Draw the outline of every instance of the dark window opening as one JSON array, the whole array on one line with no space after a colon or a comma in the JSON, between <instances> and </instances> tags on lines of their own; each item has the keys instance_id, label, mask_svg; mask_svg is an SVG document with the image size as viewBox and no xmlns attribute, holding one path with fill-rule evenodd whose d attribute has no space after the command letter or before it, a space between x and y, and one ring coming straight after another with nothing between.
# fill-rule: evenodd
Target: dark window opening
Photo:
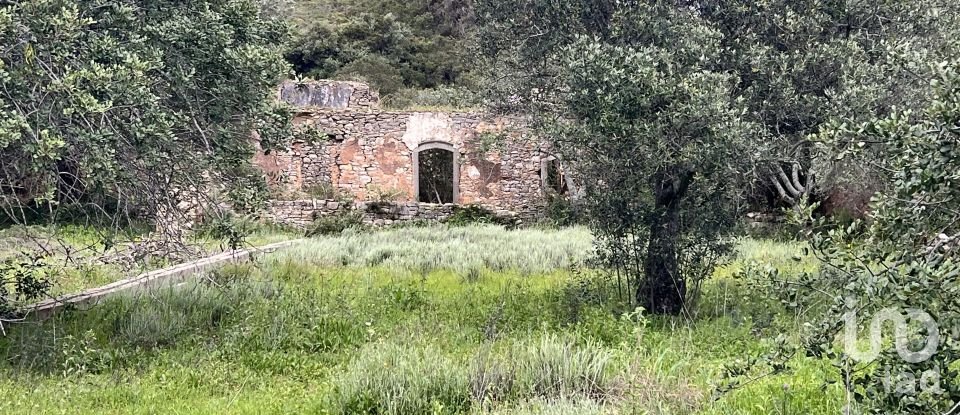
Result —
<instances>
[{"instance_id":1,"label":"dark window opening","mask_svg":"<svg viewBox=\"0 0 960 415\"><path fill-rule=\"evenodd\" d=\"M567 181L562 171L560 161L552 158L545 161L541 173L541 178L543 182L543 187L550 192L561 195L566 195L568 192L568 188Z\"/></svg>"},{"instance_id":2,"label":"dark window opening","mask_svg":"<svg viewBox=\"0 0 960 415\"><path fill-rule=\"evenodd\" d=\"M428 203L454 203L455 196L454 173L454 152L440 148L434 148L420 151L418 161L418 201Z\"/></svg>"}]
</instances>

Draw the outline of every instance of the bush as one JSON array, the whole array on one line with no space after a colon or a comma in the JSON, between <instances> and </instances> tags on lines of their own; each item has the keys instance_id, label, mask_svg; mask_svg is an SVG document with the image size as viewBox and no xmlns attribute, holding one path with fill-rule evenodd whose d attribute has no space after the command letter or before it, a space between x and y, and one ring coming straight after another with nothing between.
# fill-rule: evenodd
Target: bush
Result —
<instances>
[{"instance_id":1,"label":"bush","mask_svg":"<svg viewBox=\"0 0 960 415\"><path fill-rule=\"evenodd\" d=\"M237 168L232 172L233 178L226 184L226 193L227 199L234 210L238 212L247 214L256 212L262 210L270 196L270 190L267 184L267 180L263 172L251 165L244 165Z\"/></svg>"},{"instance_id":2,"label":"bush","mask_svg":"<svg viewBox=\"0 0 960 415\"><path fill-rule=\"evenodd\" d=\"M542 224L561 227L570 226L583 223L583 219L581 218L578 210L571 200L565 197L557 196L550 196L545 207L543 216L541 220Z\"/></svg>"},{"instance_id":3,"label":"bush","mask_svg":"<svg viewBox=\"0 0 960 415\"><path fill-rule=\"evenodd\" d=\"M207 219L198 226L195 231L196 235L202 238L207 238L224 242L229 248L234 250L239 249L246 244L246 239L250 234L253 221L248 218L241 218L229 213L219 217Z\"/></svg>"},{"instance_id":4,"label":"bush","mask_svg":"<svg viewBox=\"0 0 960 415\"><path fill-rule=\"evenodd\" d=\"M50 277L53 270L42 255L29 255L23 254L0 260L0 319L16 312L17 308L28 302L39 299L47 293L51 286Z\"/></svg>"},{"instance_id":5,"label":"bush","mask_svg":"<svg viewBox=\"0 0 960 415\"><path fill-rule=\"evenodd\" d=\"M436 108L453 110L462 109L473 109L481 106L482 102L479 96L474 92L466 88L440 86L432 89L401 89L389 95L383 97L383 106L389 109Z\"/></svg>"},{"instance_id":6,"label":"bush","mask_svg":"<svg viewBox=\"0 0 960 415\"><path fill-rule=\"evenodd\" d=\"M514 219L498 215L485 207L478 205L467 205L463 206L454 206L453 213L444 223L455 226L464 226L478 224L492 224L510 227L516 227L516 222Z\"/></svg>"},{"instance_id":7,"label":"bush","mask_svg":"<svg viewBox=\"0 0 960 415\"><path fill-rule=\"evenodd\" d=\"M307 237L326 235L334 235L342 233L346 229L354 228L362 226L362 214L355 212L349 212L332 215L316 217L311 225L306 232Z\"/></svg>"},{"instance_id":8,"label":"bush","mask_svg":"<svg viewBox=\"0 0 960 415\"><path fill-rule=\"evenodd\" d=\"M404 80L402 75L399 70L394 67L389 60L382 56L374 54L366 54L342 67L336 74L335 77L341 79L363 82L368 84L379 91L381 95L387 95L392 94L404 86Z\"/></svg>"},{"instance_id":9,"label":"bush","mask_svg":"<svg viewBox=\"0 0 960 415\"><path fill-rule=\"evenodd\" d=\"M338 200L345 199L345 196L342 191L331 184L327 183L318 183L303 187L303 193L312 198L326 200Z\"/></svg>"}]
</instances>

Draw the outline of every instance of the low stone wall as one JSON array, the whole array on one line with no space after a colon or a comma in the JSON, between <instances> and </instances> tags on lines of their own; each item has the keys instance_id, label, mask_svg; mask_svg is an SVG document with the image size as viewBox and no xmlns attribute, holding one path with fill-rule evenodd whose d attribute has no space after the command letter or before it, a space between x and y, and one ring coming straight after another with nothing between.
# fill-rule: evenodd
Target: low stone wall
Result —
<instances>
[{"instance_id":1,"label":"low stone wall","mask_svg":"<svg viewBox=\"0 0 960 415\"><path fill-rule=\"evenodd\" d=\"M335 200L326 200L315 199L311 200L300 200L282 201L276 200L268 202L267 207L267 211L268 219L275 223L304 228L313 222L316 217L321 216L333 215L351 210L353 206L345 207L345 203Z\"/></svg>"},{"instance_id":2,"label":"low stone wall","mask_svg":"<svg viewBox=\"0 0 960 415\"><path fill-rule=\"evenodd\" d=\"M296 200L286 201L276 200L268 202L267 209L268 219L274 222L300 228L304 228L308 226L318 217L340 214L345 214L352 211L362 212L364 223L376 226L382 226L411 221L442 221L447 219L455 212L456 204L433 204L413 202L367 202L345 203L341 201L314 199L312 200ZM518 216L512 212L500 210L492 210L496 215L508 217Z\"/></svg>"},{"instance_id":3,"label":"low stone wall","mask_svg":"<svg viewBox=\"0 0 960 415\"><path fill-rule=\"evenodd\" d=\"M357 203L357 208L364 212L364 223L379 226L389 225L400 222L424 220L422 221L443 221L450 217L454 212L455 204L433 204L412 202L390 203L366 202Z\"/></svg>"}]
</instances>

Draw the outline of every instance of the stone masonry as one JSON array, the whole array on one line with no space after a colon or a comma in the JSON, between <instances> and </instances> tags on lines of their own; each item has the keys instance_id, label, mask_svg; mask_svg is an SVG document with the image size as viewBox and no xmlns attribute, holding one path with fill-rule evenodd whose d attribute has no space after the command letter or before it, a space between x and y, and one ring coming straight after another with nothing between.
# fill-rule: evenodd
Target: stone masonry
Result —
<instances>
[{"instance_id":1,"label":"stone masonry","mask_svg":"<svg viewBox=\"0 0 960 415\"><path fill-rule=\"evenodd\" d=\"M335 189L359 202L372 200L385 193L395 195L399 206L420 211L422 203L417 203L414 159L418 151L440 145L452 150L458 167L451 178L456 184L455 204L479 204L495 211L510 211L526 217L535 215L544 206L542 164L550 156L545 146L528 133L518 120L465 112L380 111L377 95L364 84L326 81L308 83L287 82L281 88L280 98L299 109L294 121L298 128L310 129L316 139L311 142L294 141L286 151L258 155L256 162L262 167L274 185L287 194L304 194L317 187ZM290 222L302 223L307 220L300 208L291 208L278 201L270 207L275 212L290 210ZM296 202L309 203L312 218L314 200ZM418 213L399 216L415 218L423 215ZM432 212L432 207L423 210Z\"/></svg>"},{"instance_id":2,"label":"stone masonry","mask_svg":"<svg viewBox=\"0 0 960 415\"><path fill-rule=\"evenodd\" d=\"M316 218L351 212L361 212L363 223L376 226L389 225L400 222L420 220L429 221L441 221L450 217L453 213L456 205L452 204L434 204L411 202L393 202L389 203L369 202L346 203L336 200L314 199L285 201L272 201L268 203L268 216L272 221L297 227L304 228L311 224Z\"/></svg>"}]
</instances>

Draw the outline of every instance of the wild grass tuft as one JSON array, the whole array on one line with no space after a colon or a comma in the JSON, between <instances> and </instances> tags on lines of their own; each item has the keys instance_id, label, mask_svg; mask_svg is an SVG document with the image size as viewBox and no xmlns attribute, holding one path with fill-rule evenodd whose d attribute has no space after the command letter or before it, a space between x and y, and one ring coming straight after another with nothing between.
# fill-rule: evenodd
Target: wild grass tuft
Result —
<instances>
[{"instance_id":1,"label":"wild grass tuft","mask_svg":"<svg viewBox=\"0 0 960 415\"><path fill-rule=\"evenodd\" d=\"M539 338L525 340L512 345L505 354L498 356L482 353L477 356L471 368L471 389L473 398L483 406L509 401L573 399L603 401L610 399L617 389L611 375L612 354L594 343L578 344L571 337L546 334Z\"/></svg>"},{"instance_id":2,"label":"wild grass tuft","mask_svg":"<svg viewBox=\"0 0 960 415\"><path fill-rule=\"evenodd\" d=\"M360 352L358 358L349 364L339 381L332 405L335 413L347 414L370 413L389 415L398 415L422 413L461 413L470 406L466 374L462 367L436 350L393 343L375 343L363 348Z\"/></svg>"}]
</instances>

